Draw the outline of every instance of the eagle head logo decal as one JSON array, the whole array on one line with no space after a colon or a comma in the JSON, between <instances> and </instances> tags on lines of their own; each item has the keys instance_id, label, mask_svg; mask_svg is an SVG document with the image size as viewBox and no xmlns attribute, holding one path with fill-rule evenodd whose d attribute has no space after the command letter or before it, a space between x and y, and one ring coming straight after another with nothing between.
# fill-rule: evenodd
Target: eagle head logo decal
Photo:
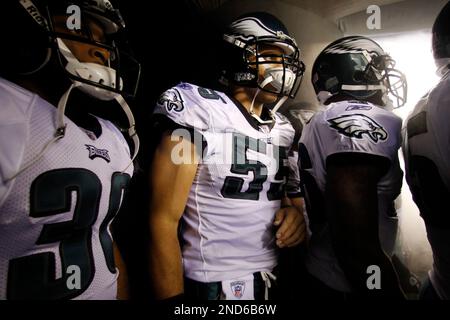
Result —
<instances>
[{"instance_id":1,"label":"eagle head logo decal","mask_svg":"<svg viewBox=\"0 0 450 320\"><path fill-rule=\"evenodd\" d=\"M184 106L182 98L180 93L176 89L172 89L165 92L160 96L158 100L158 104L165 107L168 112L174 111L177 112L181 112L184 108Z\"/></svg>"},{"instance_id":2,"label":"eagle head logo decal","mask_svg":"<svg viewBox=\"0 0 450 320\"><path fill-rule=\"evenodd\" d=\"M350 115L345 115L334 118L327 120L332 128L336 130L340 133L351 138L364 139L364 135L371 139L375 143L386 140L388 138L388 134L385 129L372 119L366 115L360 114L352 114Z\"/></svg>"}]
</instances>

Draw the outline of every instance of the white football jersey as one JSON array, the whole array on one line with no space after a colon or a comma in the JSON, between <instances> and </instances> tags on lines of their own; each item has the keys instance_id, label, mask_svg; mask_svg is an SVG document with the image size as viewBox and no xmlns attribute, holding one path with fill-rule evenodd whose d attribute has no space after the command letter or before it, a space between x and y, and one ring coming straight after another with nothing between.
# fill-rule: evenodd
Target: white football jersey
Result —
<instances>
[{"instance_id":1,"label":"white football jersey","mask_svg":"<svg viewBox=\"0 0 450 320\"><path fill-rule=\"evenodd\" d=\"M450 169L450 71L441 80L439 84L420 100L413 111L408 117L405 123L403 135L404 139L403 149L406 169L406 178L411 190L414 200L417 205L426 224L427 234L433 253L433 269L430 273L430 279L439 296L443 299L450 299Z\"/></svg>"},{"instance_id":2,"label":"white football jersey","mask_svg":"<svg viewBox=\"0 0 450 320\"><path fill-rule=\"evenodd\" d=\"M12 179L15 174L34 160L48 142L54 138L55 128L56 108L38 96L18 86L0 78L0 185L0 299L116 299L118 272L115 268L109 226L120 206L124 190L132 174L132 166L122 173L131 160L127 143L118 129L108 121L98 118L102 131L98 138L79 127L66 117L64 121L67 125L65 137L52 144L39 160Z\"/></svg>"},{"instance_id":3,"label":"white football jersey","mask_svg":"<svg viewBox=\"0 0 450 320\"><path fill-rule=\"evenodd\" d=\"M275 124L271 130L267 125L259 126L242 105L225 94L186 83L182 83L163 94L156 107L155 114L162 114L178 125L195 131L199 137L203 137L204 152L192 185L183 217L183 243L182 252L185 275L189 278L202 282L222 281L240 277L259 271L271 271L277 265L277 254L274 235L276 230L272 225L275 213L280 207L280 200L286 191L293 197L299 195L298 169L296 163L296 153L291 152L295 132L292 126L284 116L277 114Z\"/></svg>"},{"instance_id":4,"label":"white football jersey","mask_svg":"<svg viewBox=\"0 0 450 320\"><path fill-rule=\"evenodd\" d=\"M315 114L309 123L304 128L300 142L299 153L301 178L305 185L305 196L312 234L306 263L308 271L330 287L343 292L351 292L351 287L339 265L333 249L331 236L326 216L325 192L326 180L326 162L328 157L334 154L351 152L370 154L384 157L390 160L391 164L390 171L378 182L379 236L382 248L387 254L392 255L396 238L398 220L393 207L393 202L400 192L403 174L399 166L398 153L401 142L401 119L392 113L372 104L358 101L344 101L331 104L326 109Z\"/></svg>"}]
</instances>

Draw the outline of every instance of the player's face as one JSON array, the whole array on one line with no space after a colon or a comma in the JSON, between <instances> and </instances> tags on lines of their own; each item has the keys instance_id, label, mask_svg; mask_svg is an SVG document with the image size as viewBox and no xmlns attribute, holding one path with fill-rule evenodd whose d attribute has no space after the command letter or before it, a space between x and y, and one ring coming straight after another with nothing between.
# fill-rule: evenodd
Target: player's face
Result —
<instances>
[{"instance_id":1,"label":"player's face","mask_svg":"<svg viewBox=\"0 0 450 320\"><path fill-rule=\"evenodd\" d=\"M86 62L95 63L103 65L108 65L110 56L110 52L104 48L90 44L72 40L64 39L64 43L80 62ZM66 25L67 16L56 16L54 19L54 27L56 32L80 37L84 37L88 40L92 40L101 43L105 43L105 34L103 29L99 23L92 19L87 19L79 31L75 30L69 30Z\"/></svg>"},{"instance_id":2,"label":"player's face","mask_svg":"<svg viewBox=\"0 0 450 320\"><path fill-rule=\"evenodd\" d=\"M260 58L258 68L259 82L264 81L264 77L265 73L268 68L273 68L282 66L282 57L279 56L285 53L282 48L272 45L264 44L259 47L259 54L265 56ZM272 103L276 101L278 97L278 95L265 91L261 91L258 96L257 99L264 103ZM265 88L271 90L278 91L269 84ZM250 61L255 61L256 57L250 57Z\"/></svg>"}]
</instances>

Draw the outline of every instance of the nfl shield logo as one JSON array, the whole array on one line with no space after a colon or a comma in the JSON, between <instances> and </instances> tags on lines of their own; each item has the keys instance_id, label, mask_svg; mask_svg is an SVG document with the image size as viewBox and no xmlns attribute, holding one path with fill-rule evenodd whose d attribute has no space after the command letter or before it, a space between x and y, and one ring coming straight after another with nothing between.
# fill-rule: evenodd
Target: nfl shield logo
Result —
<instances>
[{"instance_id":1,"label":"nfl shield logo","mask_svg":"<svg viewBox=\"0 0 450 320\"><path fill-rule=\"evenodd\" d=\"M241 298L243 296L245 288L245 281L235 281L230 284L233 295L237 298Z\"/></svg>"}]
</instances>

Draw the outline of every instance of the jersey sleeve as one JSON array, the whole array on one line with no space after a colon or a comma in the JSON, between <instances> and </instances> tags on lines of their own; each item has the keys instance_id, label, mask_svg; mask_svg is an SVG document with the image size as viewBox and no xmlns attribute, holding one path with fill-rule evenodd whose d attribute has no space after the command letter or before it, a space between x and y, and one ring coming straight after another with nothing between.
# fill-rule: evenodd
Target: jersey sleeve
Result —
<instances>
[{"instance_id":1,"label":"jersey sleeve","mask_svg":"<svg viewBox=\"0 0 450 320\"><path fill-rule=\"evenodd\" d=\"M182 84L165 91L158 99L154 112L154 116L163 116L178 126L196 130L199 131L206 131L210 125L208 105L197 93L198 91L195 86L187 84Z\"/></svg>"},{"instance_id":2,"label":"jersey sleeve","mask_svg":"<svg viewBox=\"0 0 450 320\"><path fill-rule=\"evenodd\" d=\"M298 164L299 157L298 146L301 133L301 128L296 125L295 119L289 117L284 114L277 114L280 119L282 123L285 123L282 129L283 134L289 138L291 147L290 148L287 155L287 159L288 175L285 188L287 197L292 198L302 197L303 195L301 189L299 167L299 162Z\"/></svg>"},{"instance_id":3,"label":"jersey sleeve","mask_svg":"<svg viewBox=\"0 0 450 320\"><path fill-rule=\"evenodd\" d=\"M288 154L288 167L289 171L286 186L286 195L290 198L304 197L301 189L299 168L298 161L298 150L291 150Z\"/></svg>"},{"instance_id":4,"label":"jersey sleeve","mask_svg":"<svg viewBox=\"0 0 450 320\"><path fill-rule=\"evenodd\" d=\"M434 90L430 98L430 105L427 116L430 117L429 122L433 129L434 135L436 152L438 155L439 159L446 159L446 161L440 161L439 166L443 172L450 172L450 164L448 160L450 157L450 127L448 121L450 118L450 96L449 92L450 86L450 74L445 80L441 82L436 90ZM443 177L447 186L450 186L450 180L448 179L449 175L444 174Z\"/></svg>"},{"instance_id":5,"label":"jersey sleeve","mask_svg":"<svg viewBox=\"0 0 450 320\"><path fill-rule=\"evenodd\" d=\"M392 162L397 161L398 153L401 142L401 128L402 120L391 112L382 109L376 106L363 104L361 105L346 104L342 103L331 107L318 118L316 122L315 134L319 139L318 144L325 159L334 154L343 153L361 153L375 155L386 158Z\"/></svg>"},{"instance_id":6,"label":"jersey sleeve","mask_svg":"<svg viewBox=\"0 0 450 320\"><path fill-rule=\"evenodd\" d=\"M7 196L15 179L10 179L20 170L22 163L25 149L28 138L28 131L30 114L34 100L33 95L22 92L10 84L0 81L0 99L1 103L0 116L0 208Z\"/></svg>"}]
</instances>

